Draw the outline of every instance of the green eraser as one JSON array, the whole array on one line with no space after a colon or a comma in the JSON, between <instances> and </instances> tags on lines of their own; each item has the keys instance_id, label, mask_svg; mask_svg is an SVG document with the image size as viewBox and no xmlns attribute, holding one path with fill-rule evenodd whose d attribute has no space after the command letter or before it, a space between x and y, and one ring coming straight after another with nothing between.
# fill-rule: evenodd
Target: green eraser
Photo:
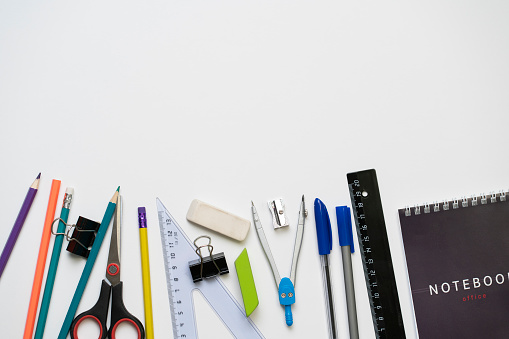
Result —
<instances>
[{"instance_id":1,"label":"green eraser","mask_svg":"<svg viewBox=\"0 0 509 339\"><path fill-rule=\"evenodd\" d=\"M244 249L235 261L235 265L243 299L246 315L249 316L255 310L259 303L254 280L253 277L249 259L246 248Z\"/></svg>"}]
</instances>

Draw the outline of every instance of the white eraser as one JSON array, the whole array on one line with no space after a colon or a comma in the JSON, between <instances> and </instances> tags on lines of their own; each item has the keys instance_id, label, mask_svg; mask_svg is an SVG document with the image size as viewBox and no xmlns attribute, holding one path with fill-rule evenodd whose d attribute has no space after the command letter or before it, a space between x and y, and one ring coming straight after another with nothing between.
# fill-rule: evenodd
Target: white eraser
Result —
<instances>
[{"instance_id":1,"label":"white eraser","mask_svg":"<svg viewBox=\"0 0 509 339\"><path fill-rule=\"evenodd\" d=\"M195 199L192 202L187 213L186 219L190 221L239 241L243 241L246 237L250 228L250 221L246 219L237 216L199 200Z\"/></svg>"}]
</instances>

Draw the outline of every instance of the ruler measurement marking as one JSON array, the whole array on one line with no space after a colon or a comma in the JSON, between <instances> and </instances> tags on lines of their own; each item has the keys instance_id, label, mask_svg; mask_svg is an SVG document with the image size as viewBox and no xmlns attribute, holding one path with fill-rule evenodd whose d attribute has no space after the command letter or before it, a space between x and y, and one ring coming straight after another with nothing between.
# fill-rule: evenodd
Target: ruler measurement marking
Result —
<instances>
[{"instance_id":1,"label":"ruler measurement marking","mask_svg":"<svg viewBox=\"0 0 509 339\"><path fill-rule=\"evenodd\" d=\"M380 302L379 298L378 283L376 277L376 270L373 264L374 262L372 255L371 247L366 247L366 242L369 242L369 237L368 233L369 229L368 225L364 223L365 218L365 214L363 210L364 206L363 202L359 202L362 196L362 191L354 189L354 186L360 187L359 181L355 180L353 184L349 185L354 200L352 203L354 207L356 218L354 218L356 223L358 234L363 255L362 258L365 268L365 275L371 307L372 316L377 334L377 338L380 338L380 332L384 330L384 324L379 321L380 315L378 314L383 313L383 307ZM359 220L363 220L363 225L359 226Z\"/></svg>"},{"instance_id":2,"label":"ruler measurement marking","mask_svg":"<svg viewBox=\"0 0 509 339\"><path fill-rule=\"evenodd\" d=\"M347 177L354 214L361 255L375 332L376 338L405 338L403 324L390 253L390 250L376 178L375 170L349 173ZM361 177L366 179L367 183Z\"/></svg>"},{"instance_id":3,"label":"ruler measurement marking","mask_svg":"<svg viewBox=\"0 0 509 339\"><path fill-rule=\"evenodd\" d=\"M165 261L166 270L167 278L167 287L170 292L171 296L169 296L170 310L173 328L174 336L176 338L185 338L187 335L180 333L180 328L183 328L185 324L184 322L180 323L180 326L176 326L178 320L176 315L181 312L175 304L175 300L178 289L173 287L172 270L171 259L169 255L170 251L173 246L170 246L171 238L177 236L173 232L167 229L171 224L171 219L164 219L164 212L161 211L158 213L160 222L164 226L161 230L161 238L163 242L163 247L166 260Z\"/></svg>"}]
</instances>

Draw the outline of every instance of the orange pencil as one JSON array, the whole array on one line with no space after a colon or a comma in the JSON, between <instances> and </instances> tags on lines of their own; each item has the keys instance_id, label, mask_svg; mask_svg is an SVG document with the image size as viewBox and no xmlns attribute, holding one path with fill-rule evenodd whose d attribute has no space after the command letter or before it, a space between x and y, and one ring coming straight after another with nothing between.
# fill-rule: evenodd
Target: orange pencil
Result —
<instances>
[{"instance_id":1,"label":"orange pencil","mask_svg":"<svg viewBox=\"0 0 509 339\"><path fill-rule=\"evenodd\" d=\"M52 183L46 216L42 236L40 248L35 273L33 286L31 295L23 339L30 339L32 338L35 321L43 278L46 260L51 234L51 227L54 219L58 196L61 182L58 180L53 180Z\"/></svg>"}]
</instances>

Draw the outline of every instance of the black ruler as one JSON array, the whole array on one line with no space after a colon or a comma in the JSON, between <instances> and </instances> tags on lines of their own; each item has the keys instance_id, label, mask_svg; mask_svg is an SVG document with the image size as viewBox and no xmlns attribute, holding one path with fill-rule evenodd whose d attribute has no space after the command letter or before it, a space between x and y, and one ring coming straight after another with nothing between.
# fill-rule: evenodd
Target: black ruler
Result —
<instances>
[{"instance_id":1,"label":"black ruler","mask_svg":"<svg viewBox=\"0 0 509 339\"><path fill-rule=\"evenodd\" d=\"M350 191L360 249L371 308L376 338L388 338L392 339L405 338L405 332L397 289L386 228L375 169L371 169L347 174L347 179Z\"/></svg>"}]
</instances>

